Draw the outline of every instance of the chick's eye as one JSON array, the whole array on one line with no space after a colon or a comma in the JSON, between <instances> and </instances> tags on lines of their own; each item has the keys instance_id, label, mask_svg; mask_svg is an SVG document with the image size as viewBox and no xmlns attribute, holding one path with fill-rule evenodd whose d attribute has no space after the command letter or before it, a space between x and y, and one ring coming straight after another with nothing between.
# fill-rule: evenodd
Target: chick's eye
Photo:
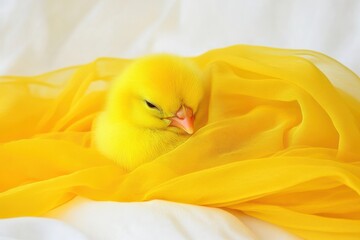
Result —
<instances>
[{"instance_id":1,"label":"chick's eye","mask_svg":"<svg viewBox=\"0 0 360 240\"><path fill-rule=\"evenodd\" d=\"M156 106L148 101L145 100L146 105L150 108L154 109L158 109Z\"/></svg>"}]
</instances>

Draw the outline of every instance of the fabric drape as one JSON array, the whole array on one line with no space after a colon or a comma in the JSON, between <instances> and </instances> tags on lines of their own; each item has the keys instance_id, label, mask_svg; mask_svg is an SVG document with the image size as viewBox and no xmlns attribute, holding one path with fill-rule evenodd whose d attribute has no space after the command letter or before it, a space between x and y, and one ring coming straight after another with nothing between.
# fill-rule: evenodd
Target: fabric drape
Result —
<instances>
[{"instance_id":1,"label":"fabric drape","mask_svg":"<svg viewBox=\"0 0 360 240\"><path fill-rule=\"evenodd\" d=\"M182 145L170 152L128 173L100 154L91 145L91 124L101 110L112 79L119 74L133 59L102 58L88 64L62 69L34 77L0 77L0 217L33 216L41 215L77 196L81 196L97 200L126 201L142 201L158 199L237 210L282 227L290 232L306 239L360 239L360 80L356 75L336 61L319 53L303 50L292 50L239 45L226 48L213 50L192 58L206 73L208 99L202 105L204 114L199 115L199 129Z\"/></svg>"}]
</instances>

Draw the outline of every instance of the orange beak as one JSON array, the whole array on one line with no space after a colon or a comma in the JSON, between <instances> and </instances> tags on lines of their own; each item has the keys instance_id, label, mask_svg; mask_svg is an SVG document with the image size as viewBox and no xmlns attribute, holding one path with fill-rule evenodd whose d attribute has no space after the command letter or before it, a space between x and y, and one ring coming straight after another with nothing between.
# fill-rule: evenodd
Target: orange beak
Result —
<instances>
[{"instance_id":1,"label":"orange beak","mask_svg":"<svg viewBox=\"0 0 360 240\"><path fill-rule=\"evenodd\" d=\"M184 130L186 133L191 134L194 132L194 118L193 114L192 109L182 105L178 111L176 113L174 117L169 118L170 121L171 119L171 122L169 126L174 126Z\"/></svg>"}]
</instances>

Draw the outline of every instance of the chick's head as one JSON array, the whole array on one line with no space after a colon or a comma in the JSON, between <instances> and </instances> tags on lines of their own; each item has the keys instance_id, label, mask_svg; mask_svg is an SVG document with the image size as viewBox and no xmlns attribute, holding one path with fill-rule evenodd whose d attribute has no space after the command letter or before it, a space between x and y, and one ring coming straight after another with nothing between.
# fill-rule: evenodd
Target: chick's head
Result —
<instances>
[{"instance_id":1,"label":"chick's head","mask_svg":"<svg viewBox=\"0 0 360 240\"><path fill-rule=\"evenodd\" d=\"M164 54L158 54L141 58L132 63L115 81L113 86L110 92L107 107L107 112L113 121L121 121L140 128L156 130L166 130L181 134L192 134L194 118L203 95L203 83L202 74L199 68L190 60L172 55Z\"/></svg>"}]
</instances>

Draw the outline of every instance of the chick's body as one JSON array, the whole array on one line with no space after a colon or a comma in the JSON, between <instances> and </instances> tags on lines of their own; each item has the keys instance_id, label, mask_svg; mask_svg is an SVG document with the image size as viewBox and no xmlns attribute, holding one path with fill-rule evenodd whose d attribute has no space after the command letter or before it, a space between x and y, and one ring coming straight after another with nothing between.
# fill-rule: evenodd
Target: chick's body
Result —
<instances>
[{"instance_id":1,"label":"chick's body","mask_svg":"<svg viewBox=\"0 0 360 240\"><path fill-rule=\"evenodd\" d=\"M144 57L135 61L118 77L114 81L109 93L105 108L96 121L94 131L94 142L99 151L128 170L132 170L143 163L150 161L174 148L186 140L193 131L192 125L204 92L204 85L201 72L195 64L189 60L172 55L163 54Z\"/></svg>"}]
</instances>

